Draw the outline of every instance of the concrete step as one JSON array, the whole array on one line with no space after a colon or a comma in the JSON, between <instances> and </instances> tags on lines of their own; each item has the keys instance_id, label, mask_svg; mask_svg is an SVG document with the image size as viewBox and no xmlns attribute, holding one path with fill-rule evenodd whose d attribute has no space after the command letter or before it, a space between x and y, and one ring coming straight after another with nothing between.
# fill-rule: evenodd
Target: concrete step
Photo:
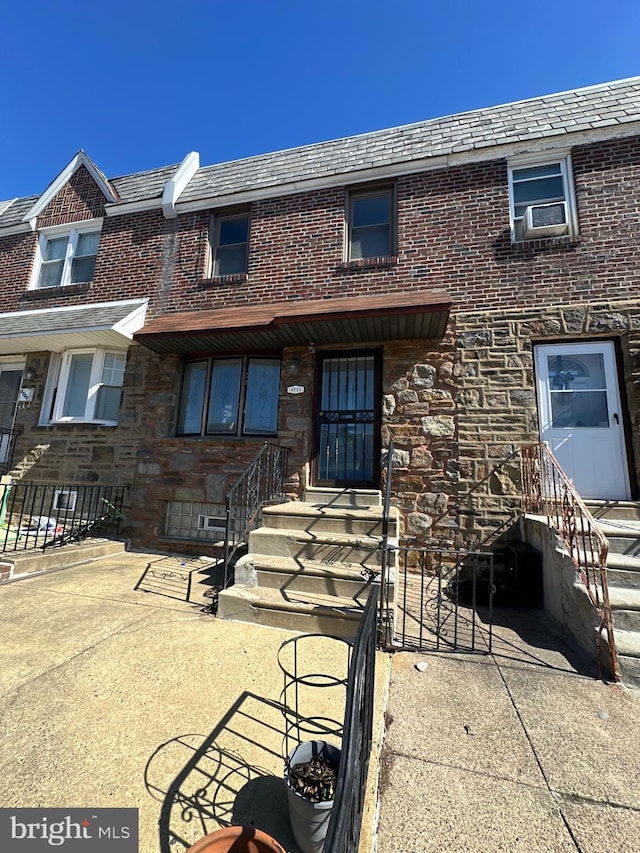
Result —
<instances>
[{"instance_id":1,"label":"concrete step","mask_svg":"<svg viewBox=\"0 0 640 853\"><path fill-rule=\"evenodd\" d=\"M377 568L381 565L382 553L380 537L322 532L314 533L302 530L294 530L262 527L251 532L249 539L249 554L289 557L301 560L311 560L328 564L347 563L355 566Z\"/></svg>"},{"instance_id":2,"label":"concrete step","mask_svg":"<svg viewBox=\"0 0 640 853\"><path fill-rule=\"evenodd\" d=\"M609 599L611 607L615 609L640 611L640 589L616 586L609 589Z\"/></svg>"},{"instance_id":3,"label":"concrete step","mask_svg":"<svg viewBox=\"0 0 640 853\"><path fill-rule=\"evenodd\" d=\"M355 637L366 602L368 593L356 599L330 595L317 595L289 590L236 585L219 593L217 612L218 618L255 624L303 633L317 633L350 639Z\"/></svg>"},{"instance_id":4,"label":"concrete step","mask_svg":"<svg viewBox=\"0 0 640 853\"><path fill-rule=\"evenodd\" d=\"M624 685L636 689L640 688L640 633L614 627L614 634L621 680ZM603 650L608 657L608 635L606 630L602 632Z\"/></svg>"},{"instance_id":5,"label":"concrete step","mask_svg":"<svg viewBox=\"0 0 640 853\"><path fill-rule=\"evenodd\" d=\"M609 587L627 587L631 589L640 589L640 557L625 555L614 553L609 553L607 560L607 575Z\"/></svg>"},{"instance_id":6,"label":"concrete step","mask_svg":"<svg viewBox=\"0 0 640 853\"><path fill-rule=\"evenodd\" d=\"M368 594L373 585L377 592L380 575L360 566L339 563L330 565L317 561L293 559L289 557L248 554L237 562L234 571L235 582L242 586L254 586L345 597L359 598ZM393 585L390 592L393 596Z\"/></svg>"},{"instance_id":7,"label":"concrete step","mask_svg":"<svg viewBox=\"0 0 640 853\"><path fill-rule=\"evenodd\" d=\"M265 527L292 530L303 530L312 534L323 533L335 533L352 535L383 536L383 507L354 508L326 506L317 506L306 502L292 501L286 503L263 507L262 513L262 523ZM395 538L399 536L399 511L394 508L390 515L389 536Z\"/></svg>"},{"instance_id":8,"label":"concrete step","mask_svg":"<svg viewBox=\"0 0 640 853\"><path fill-rule=\"evenodd\" d=\"M632 656L618 653L618 660L622 683L626 686L637 690L640 689L640 657Z\"/></svg>"},{"instance_id":9,"label":"concrete step","mask_svg":"<svg viewBox=\"0 0 640 853\"><path fill-rule=\"evenodd\" d=\"M632 609L616 609L612 611L613 623L615 632L622 630L640 634L640 610Z\"/></svg>"},{"instance_id":10,"label":"concrete step","mask_svg":"<svg viewBox=\"0 0 640 853\"><path fill-rule=\"evenodd\" d=\"M620 520L606 520L598 522L598 526L601 531L606 537L609 544L610 553L617 553L632 556L640 556L640 522L636 521Z\"/></svg>"},{"instance_id":11,"label":"concrete step","mask_svg":"<svg viewBox=\"0 0 640 853\"><path fill-rule=\"evenodd\" d=\"M584 502L596 520L627 520L640 521L640 502L635 501L586 500Z\"/></svg>"},{"instance_id":12,"label":"concrete step","mask_svg":"<svg viewBox=\"0 0 640 853\"><path fill-rule=\"evenodd\" d=\"M126 548L126 542L122 540L92 538L79 543L74 543L59 547L52 547L43 552L42 550L7 552L0 556L2 562L13 564L12 578L14 578L39 572L54 570L124 552Z\"/></svg>"},{"instance_id":13,"label":"concrete step","mask_svg":"<svg viewBox=\"0 0 640 853\"><path fill-rule=\"evenodd\" d=\"M304 498L305 502L324 507L342 507L359 508L378 507L382 506L382 494L381 490L319 487L306 487Z\"/></svg>"},{"instance_id":14,"label":"concrete step","mask_svg":"<svg viewBox=\"0 0 640 853\"><path fill-rule=\"evenodd\" d=\"M633 631L629 631L622 629L614 629L614 634L616 646L618 653L630 657L640 659L640 633Z\"/></svg>"}]
</instances>

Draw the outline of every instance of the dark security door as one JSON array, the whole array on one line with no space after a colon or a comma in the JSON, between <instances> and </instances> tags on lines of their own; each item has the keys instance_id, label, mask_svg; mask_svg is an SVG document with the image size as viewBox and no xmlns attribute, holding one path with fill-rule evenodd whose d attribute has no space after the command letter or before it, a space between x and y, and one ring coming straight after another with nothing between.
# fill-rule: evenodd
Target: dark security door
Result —
<instances>
[{"instance_id":1,"label":"dark security door","mask_svg":"<svg viewBox=\"0 0 640 853\"><path fill-rule=\"evenodd\" d=\"M323 354L319 355L319 376L317 406L315 476L316 482L344 486L378 487L379 480L380 434L380 354L368 351L363 353Z\"/></svg>"},{"instance_id":2,"label":"dark security door","mask_svg":"<svg viewBox=\"0 0 640 853\"><path fill-rule=\"evenodd\" d=\"M5 363L0 365L0 465L7 461L10 444L11 432L14 425L19 393L21 385L23 372L23 364L13 364Z\"/></svg>"}]
</instances>

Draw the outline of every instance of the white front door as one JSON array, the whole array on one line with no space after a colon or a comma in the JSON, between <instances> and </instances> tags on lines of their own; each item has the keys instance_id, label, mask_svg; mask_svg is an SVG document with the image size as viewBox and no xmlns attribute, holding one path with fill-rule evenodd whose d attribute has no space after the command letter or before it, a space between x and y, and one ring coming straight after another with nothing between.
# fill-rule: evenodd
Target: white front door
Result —
<instances>
[{"instance_id":1,"label":"white front door","mask_svg":"<svg viewBox=\"0 0 640 853\"><path fill-rule=\"evenodd\" d=\"M535 348L541 440L548 443L564 471L583 498L628 500L630 496L629 477L614 347L612 342L542 345Z\"/></svg>"},{"instance_id":2,"label":"white front door","mask_svg":"<svg viewBox=\"0 0 640 853\"><path fill-rule=\"evenodd\" d=\"M0 362L0 465L7 460L11 439L11 431L14 426L19 391L21 386L24 364L20 362Z\"/></svg>"}]
</instances>

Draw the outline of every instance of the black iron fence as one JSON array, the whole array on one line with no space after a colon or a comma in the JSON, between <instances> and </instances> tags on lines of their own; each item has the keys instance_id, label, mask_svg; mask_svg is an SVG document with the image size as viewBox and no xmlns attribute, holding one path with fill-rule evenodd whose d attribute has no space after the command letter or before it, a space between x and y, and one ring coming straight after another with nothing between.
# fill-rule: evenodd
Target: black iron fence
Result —
<instances>
[{"instance_id":1,"label":"black iron fence","mask_svg":"<svg viewBox=\"0 0 640 853\"><path fill-rule=\"evenodd\" d=\"M246 543L249 532L260 525L262 506L266 503L285 499L284 486L287 472L289 448L269 443L265 443L242 475L233 486L226 497L226 512L224 554L225 588L231 584L231 563L238 549Z\"/></svg>"},{"instance_id":2,"label":"black iron fence","mask_svg":"<svg viewBox=\"0 0 640 853\"><path fill-rule=\"evenodd\" d=\"M352 652L348 677L345 715L341 754L333 806L324 847L325 853L356 853L359 843L372 742L377 624L377 598L372 595L367 602Z\"/></svg>"},{"instance_id":3,"label":"black iron fence","mask_svg":"<svg viewBox=\"0 0 640 853\"><path fill-rule=\"evenodd\" d=\"M395 615L392 642L393 649L464 651L486 653L491 652L494 596L496 592L496 581L494 573L494 554L488 551L456 550L403 546L395 550L398 558L395 581Z\"/></svg>"},{"instance_id":4,"label":"black iron fence","mask_svg":"<svg viewBox=\"0 0 640 853\"><path fill-rule=\"evenodd\" d=\"M30 483L21 481L13 484L0 484L0 552L19 551L37 548L44 549L80 540L90 535L103 536L119 536L124 517L123 509L127 487L92 484L74 484Z\"/></svg>"}]
</instances>

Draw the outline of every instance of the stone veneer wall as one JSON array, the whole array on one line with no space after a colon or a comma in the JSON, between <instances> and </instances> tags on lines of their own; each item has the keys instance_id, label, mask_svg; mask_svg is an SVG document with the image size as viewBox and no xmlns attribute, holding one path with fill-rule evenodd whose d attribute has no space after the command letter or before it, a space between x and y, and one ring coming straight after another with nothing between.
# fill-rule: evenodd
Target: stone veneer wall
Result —
<instances>
[{"instance_id":1,"label":"stone veneer wall","mask_svg":"<svg viewBox=\"0 0 640 853\"><path fill-rule=\"evenodd\" d=\"M383 345L382 410L382 448L393 438L395 449L392 492L403 518L403 534L421 543L489 545L507 529L519 508L519 462L510 456L523 444L539 440L532 347L535 342L590 340L598 337L619 340L634 460L640 458L638 435L640 412L636 382L640 381L640 306L630 301L545 308L544 317L538 309L458 313L451 316L445 338L440 341L395 341ZM220 502L266 439L183 438L174 435L180 389L181 361L178 356L158 356L136 345L129 351L120 421L118 428L76 425L36 426L48 359L45 354L29 355L28 364L35 372L36 397L31 408L19 410L17 423L25 430L16 450L15 463L35 445L49 445L25 479L130 484L131 507L128 532L136 546L157 547L163 531L167 500ZM312 452L315 355L306 347L286 349L283 355L278 436L272 439L290 448L288 491L291 498L301 498L310 475L309 460ZM289 385L304 385L304 394L288 394ZM294 374L287 369L294 358L299 363ZM638 478L635 464L631 482Z\"/></svg>"},{"instance_id":2,"label":"stone veneer wall","mask_svg":"<svg viewBox=\"0 0 640 853\"><path fill-rule=\"evenodd\" d=\"M456 370L458 382L458 432L460 475L458 499L460 530L466 540L489 544L505 529L519 508L519 462L517 457L502 465L521 445L539 440L533 353L534 343L575 342L600 338L618 340L622 359L621 395L628 408L627 428L631 438L631 482L634 489L638 479L640 409L637 384L640 379L640 305L627 301L547 307L543 312L535 309L464 313L455 316L457 340Z\"/></svg>"}]
</instances>

